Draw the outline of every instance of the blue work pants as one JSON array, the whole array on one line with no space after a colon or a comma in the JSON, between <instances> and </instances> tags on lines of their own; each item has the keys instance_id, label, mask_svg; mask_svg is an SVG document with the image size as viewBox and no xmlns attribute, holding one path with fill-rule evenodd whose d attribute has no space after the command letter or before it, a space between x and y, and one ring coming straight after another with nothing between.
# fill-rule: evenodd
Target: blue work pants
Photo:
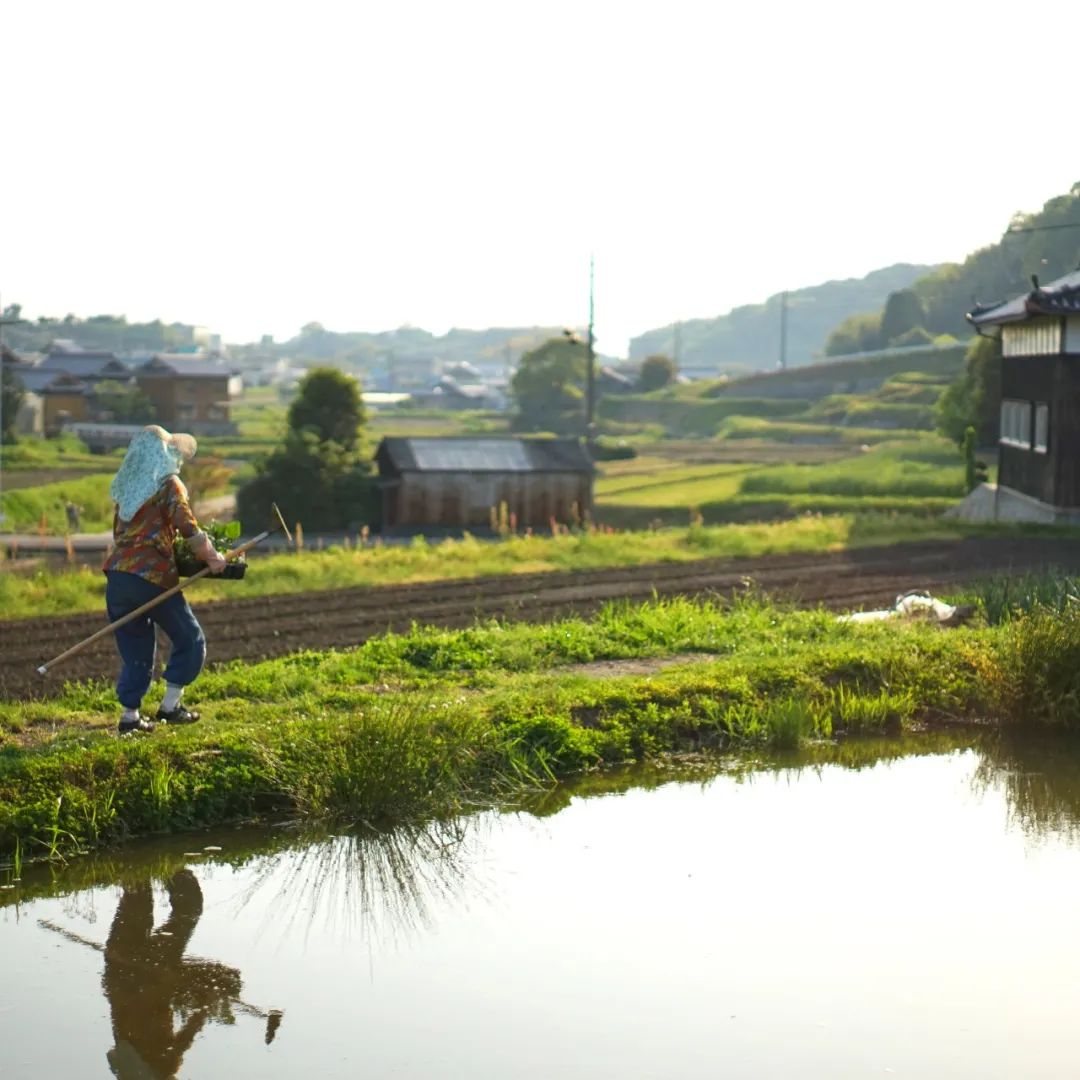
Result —
<instances>
[{"instance_id":1,"label":"blue work pants","mask_svg":"<svg viewBox=\"0 0 1080 1080\"><path fill-rule=\"evenodd\" d=\"M141 616L114 631L122 664L117 683L117 695L124 708L137 709L150 686L153 674L156 650L156 627L160 627L171 640L171 651L164 675L165 682L179 686L189 685L203 669L206 653L206 641L201 627L182 593L177 593ZM162 588L136 575L118 571L107 571L106 600L109 622L115 621L166 591Z\"/></svg>"}]
</instances>

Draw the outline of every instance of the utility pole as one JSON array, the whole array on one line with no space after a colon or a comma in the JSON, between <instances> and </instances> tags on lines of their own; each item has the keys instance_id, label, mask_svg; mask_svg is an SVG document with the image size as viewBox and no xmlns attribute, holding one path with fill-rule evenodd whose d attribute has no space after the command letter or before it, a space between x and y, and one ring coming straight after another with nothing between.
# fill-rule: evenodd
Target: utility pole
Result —
<instances>
[{"instance_id":1,"label":"utility pole","mask_svg":"<svg viewBox=\"0 0 1080 1080\"><path fill-rule=\"evenodd\" d=\"M780 298L780 339L779 366L782 370L786 368L787 352L787 325L788 303L788 295L787 291L782 291Z\"/></svg>"},{"instance_id":2,"label":"utility pole","mask_svg":"<svg viewBox=\"0 0 1080 1080\"><path fill-rule=\"evenodd\" d=\"M677 321L674 326L673 337L673 354L672 359L677 372L680 365L681 343L681 321Z\"/></svg>"},{"instance_id":3,"label":"utility pole","mask_svg":"<svg viewBox=\"0 0 1080 1080\"><path fill-rule=\"evenodd\" d=\"M590 446L594 443L596 433L595 414L596 394L595 381L594 332L594 258L590 254L589 271L589 311L587 337L586 422L586 441Z\"/></svg>"}]
</instances>

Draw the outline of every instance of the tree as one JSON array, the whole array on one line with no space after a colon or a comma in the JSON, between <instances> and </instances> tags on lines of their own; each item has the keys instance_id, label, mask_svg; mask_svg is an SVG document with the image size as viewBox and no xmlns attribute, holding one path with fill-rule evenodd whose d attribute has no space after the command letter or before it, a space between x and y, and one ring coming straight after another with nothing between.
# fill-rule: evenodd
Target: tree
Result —
<instances>
[{"instance_id":1,"label":"tree","mask_svg":"<svg viewBox=\"0 0 1080 1080\"><path fill-rule=\"evenodd\" d=\"M375 491L369 464L332 441L321 442L311 431L288 433L284 444L255 466L256 476L237 493L237 511L246 531L255 532L268 527L271 503L277 503L288 523L301 522L307 530L317 532L344 529L355 523L373 523L376 515Z\"/></svg>"},{"instance_id":2,"label":"tree","mask_svg":"<svg viewBox=\"0 0 1080 1080\"><path fill-rule=\"evenodd\" d=\"M916 326L889 340L888 345L894 347L928 346L935 344L935 339L924 329L920 326Z\"/></svg>"},{"instance_id":3,"label":"tree","mask_svg":"<svg viewBox=\"0 0 1080 1080\"><path fill-rule=\"evenodd\" d=\"M16 421L24 400L24 389L12 370L5 364L0 371L0 419L2 419L2 430L0 430L0 442L11 445L17 441L16 430Z\"/></svg>"},{"instance_id":4,"label":"tree","mask_svg":"<svg viewBox=\"0 0 1080 1080\"><path fill-rule=\"evenodd\" d=\"M156 417L156 409L151 399L133 383L123 383L113 380L105 380L98 385L94 392L95 409L99 417L117 423L151 423Z\"/></svg>"},{"instance_id":5,"label":"tree","mask_svg":"<svg viewBox=\"0 0 1080 1080\"><path fill-rule=\"evenodd\" d=\"M237 510L246 531L261 531L270 519L270 503L276 502L288 522L300 521L310 531L334 531L360 522L373 523L376 515L375 491L369 462L361 460L358 448L364 413L358 382L336 369L312 369L303 380L288 415L289 428L284 444L256 465L256 476L237 493Z\"/></svg>"},{"instance_id":6,"label":"tree","mask_svg":"<svg viewBox=\"0 0 1080 1080\"><path fill-rule=\"evenodd\" d=\"M850 316L842 321L829 335L825 344L825 355L835 356L875 350L881 348L881 314L859 314Z\"/></svg>"},{"instance_id":7,"label":"tree","mask_svg":"<svg viewBox=\"0 0 1080 1080\"><path fill-rule=\"evenodd\" d=\"M587 349L584 343L563 337L550 339L522 356L519 366L511 381L511 392L518 405L517 427L526 430L545 430L563 433L582 431L584 424L584 386L587 369Z\"/></svg>"},{"instance_id":8,"label":"tree","mask_svg":"<svg viewBox=\"0 0 1080 1080\"><path fill-rule=\"evenodd\" d=\"M915 329L923 326L925 319L925 312L919 296L911 289L900 289L889 294L882 312L880 328L880 338L883 348L895 344L897 339Z\"/></svg>"},{"instance_id":9,"label":"tree","mask_svg":"<svg viewBox=\"0 0 1080 1080\"><path fill-rule=\"evenodd\" d=\"M643 362L638 376L638 387L643 393L659 389L673 382L677 373L677 369L673 360L666 355L656 354L647 357Z\"/></svg>"},{"instance_id":10,"label":"tree","mask_svg":"<svg viewBox=\"0 0 1080 1080\"><path fill-rule=\"evenodd\" d=\"M962 374L943 394L936 407L936 419L938 431L962 447L968 426L975 427L977 445L988 446L998 440L1001 393L1001 352L999 339L980 336L973 340L967 351Z\"/></svg>"},{"instance_id":11,"label":"tree","mask_svg":"<svg viewBox=\"0 0 1080 1080\"><path fill-rule=\"evenodd\" d=\"M333 441L349 452L356 450L365 415L359 384L356 379L336 368L312 368L299 384L298 393L288 411L288 423L293 432L312 431L320 442Z\"/></svg>"}]
</instances>

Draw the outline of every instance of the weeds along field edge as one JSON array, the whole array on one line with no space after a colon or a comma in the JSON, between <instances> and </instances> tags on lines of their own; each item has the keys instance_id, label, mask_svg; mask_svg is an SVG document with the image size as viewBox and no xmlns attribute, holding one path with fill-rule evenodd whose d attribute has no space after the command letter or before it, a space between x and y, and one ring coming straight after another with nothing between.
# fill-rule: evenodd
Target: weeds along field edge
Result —
<instances>
[{"instance_id":1,"label":"weeds along field edge","mask_svg":"<svg viewBox=\"0 0 1080 1080\"><path fill-rule=\"evenodd\" d=\"M1017 528L965 524L913 512L846 513L805 513L791 520L709 526L705 524L621 532L585 528L552 536L510 535L490 542L472 536L431 542L418 538L407 545L355 547L342 545L319 551L258 556L242 582L201 580L190 596L199 603L351 587L367 587L513 574L626 567L659 562L689 562L705 558L752 558L793 553L814 553L924 539L957 539L978 534L1019 535ZM104 577L97 568L75 567L61 573L0 571L0 611L5 619L75 614L100 610L104 603Z\"/></svg>"},{"instance_id":2,"label":"weeds along field edge","mask_svg":"<svg viewBox=\"0 0 1080 1080\"><path fill-rule=\"evenodd\" d=\"M457 631L423 630L377 639L352 652L307 654L208 673L191 693L208 717L192 728L161 729L147 739L117 739L109 687L77 684L56 702L0 705L0 854L57 857L130 837L276 815L372 822L404 821L449 814L516 798L573 774L687 751L754 752L858 735L897 733L937 720L995 720L1069 729L1080 725L1080 674L1074 661L1080 642L1079 606L1017 608L1000 625L945 631L925 625L845 625L824 612L790 611L749 599L730 611L683 600L641 605L612 605L599 618L532 626L492 623ZM616 667L586 672L565 665L646 657L678 659L673 666L620 675Z\"/></svg>"}]
</instances>

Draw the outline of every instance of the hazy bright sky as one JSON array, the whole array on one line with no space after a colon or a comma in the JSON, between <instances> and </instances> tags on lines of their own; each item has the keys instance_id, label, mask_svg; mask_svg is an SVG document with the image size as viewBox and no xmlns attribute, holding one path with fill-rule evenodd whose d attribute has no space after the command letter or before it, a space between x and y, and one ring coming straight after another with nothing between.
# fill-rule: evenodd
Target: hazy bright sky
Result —
<instances>
[{"instance_id":1,"label":"hazy bright sky","mask_svg":"<svg viewBox=\"0 0 1080 1080\"><path fill-rule=\"evenodd\" d=\"M205 324L231 341L290 336L307 320L338 330L586 323L589 252L595 252L597 343L606 354L622 352L629 336L683 318L713 316L778 291L861 274L896 261L950 261L998 238L1015 210L1033 210L1080 179L1071 114L1070 45L1080 27L1078 5L952 2L691 3L687 2L316 0L190 0L185 4L4 0L0 25L3 119L0 146L0 302L20 302L30 316L107 313Z\"/></svg>"}]
</instances>

